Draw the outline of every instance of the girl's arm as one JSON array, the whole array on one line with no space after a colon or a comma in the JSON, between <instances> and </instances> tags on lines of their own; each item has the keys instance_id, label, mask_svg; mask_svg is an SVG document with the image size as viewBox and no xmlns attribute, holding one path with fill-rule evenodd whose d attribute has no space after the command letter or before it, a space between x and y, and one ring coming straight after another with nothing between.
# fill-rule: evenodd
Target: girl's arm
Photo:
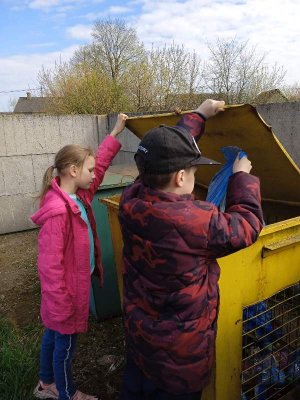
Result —
<instances>
[{"instance_id":1,"label":"girl's arm","mask_svg":"<svg viewBox=\"0 0 300 400\"><path fill-rule=\"evenodd\" d=\"M126 114L118 114L117 121L110 135L106 136L98 148L96 156L95 171L95 177L88 191L92 199L99 186L103 180L106 171L110 165L113 159L121 148L121 144L116 138L117 135L122 132L125 127L125 123L127 118L128 118Z\"/></svg>"}]
</instances>

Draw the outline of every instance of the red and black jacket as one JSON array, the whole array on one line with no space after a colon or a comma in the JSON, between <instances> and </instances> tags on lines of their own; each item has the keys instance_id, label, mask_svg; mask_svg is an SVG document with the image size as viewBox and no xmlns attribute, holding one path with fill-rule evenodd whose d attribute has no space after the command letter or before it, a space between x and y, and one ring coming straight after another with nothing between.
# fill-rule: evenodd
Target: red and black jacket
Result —
<instances>
[{"instance_id":1,"label":"red and black jacket","mask_svg":"<svg viewBox=\"0 0 300 400\"><path fill-rule=\"evenodd\" d=\"M178 394L190 393L200 391L208 384L214 359L218 297L218 282L220 271L216 258L233 253L250 245L255 242L263 226L259 179L249 174L240 171L230 178L226 204L226 212L222 213L212 204L204 201L194 200L193 195L178 195L164 192L146 187L138 180L125 189L120 203L119 216L124 241L123 262L124 296L123 308L125 328L128 350L136 363L157 386L171 393ZM199 115L193 113L183 116L177 125L184 129L188 129L197 140L204 130L204 121Z\"/></svg>"}]
</instances>

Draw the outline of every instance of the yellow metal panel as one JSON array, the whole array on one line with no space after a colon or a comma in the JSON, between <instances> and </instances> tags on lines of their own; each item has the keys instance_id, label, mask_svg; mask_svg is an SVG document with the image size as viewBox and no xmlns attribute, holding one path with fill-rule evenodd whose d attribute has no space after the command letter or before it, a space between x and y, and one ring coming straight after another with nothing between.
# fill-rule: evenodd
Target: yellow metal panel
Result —
<instances>
[{"instance_id":1,"label":"yellow metal panel","mask_svg":"<svg viewBox=\"0 0 300 400\"><path fill-rule=\"evenodd\" d=\"M282 201L296 202L296 205L300 206L300 170L288 154L271 129L261 118L254 107L248 104L239 106L228 106L225 111L208 120L206 124L205 134L198 143L203 155L221 162L225 161L219 149L224 146L235 145L241 147L248 155L253 165L252 173L260 177L262 189L262 196L267 199L274 199ZM175 125L181 116L174 114L161 114L149 116L129 118L126 122L127 127L140 138L151 128L159 126L160 124ZM213 176L218 170L220 166L202 166L198 168L196 176L196 181L207 186Z\"/></svg>"},{"instance_id":2,"label":"yellow metal panel","mask_svg":"<svg viewBox=\"0 0 300 400\"><path fill-rule=\"evenodd\" d=\"M262 249L268 243L276 241L284 241L300 235L300 216L290 220L273 224L264 228L257 242L253 245L229 256L218 259L221 270L220 287L220 311L218 323L218 331L216 345L216 365L211 385L204 390L203 400L239 400L241 393L241 382L240 378L242 353L242 311L244 307L266 299L275 293L300 281L300 242L296 242L294 247L282 247L280 252L266 258L262 258ZM102 200L108 206L109 210L111 226L120 293L122 299L123 291L122 274L121 270L123 245L118 218L118 209L119 197Z\"/></svg>"},{"instance_id":3,"label":"yellow metal panel","mask_svg":"<svg viewBox=\"0 0 300 400\"><path fill-rule=\"evenodd\" d=\"M242 352L242 308L266 299L275 293L300 281L300 242L296 243L294 247L283 247L281 252L275 253L270 257L262 258L262 249L268 243L275 241L283 241L300 235L300 216L284 223L275 224L265 228L256 243L248 248L226 257L217 259L221 269L220 288L220 294L221 298L216 347L216 370L215 385L216 395L215 400L236 400L241 398L241 383L240 379ZM210 396L204 396L203 400L212 400Z\"/></svg>"},{"instance_id":4,"label":"yellow metal panel","mask_svg":"<svg viewBox=\"0 0 300 400\"><path fill-rule=\"evenodd\" d=\"M100 201L105 204L108 208L109 221L111 230L112 239L114 254L114 258L117 271L118 286L120 295L121 303L123 302L123 289L122 266L123 241L118 218L118 211L119 207L120 195L116 195L105 199L101 199Z\"/></svg>"}]
</instances>

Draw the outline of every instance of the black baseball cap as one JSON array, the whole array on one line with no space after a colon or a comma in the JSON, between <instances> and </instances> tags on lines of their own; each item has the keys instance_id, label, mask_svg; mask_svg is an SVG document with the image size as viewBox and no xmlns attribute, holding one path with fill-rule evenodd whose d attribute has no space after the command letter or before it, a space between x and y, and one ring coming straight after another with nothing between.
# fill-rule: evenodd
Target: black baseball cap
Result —
<instances>
[{"instance_id":1,"label":"black baseball cap","mask_svg":"<svg viewBox=\"0 0 300 400\"><path fill-rule=\"evenodd\" d=\"M194 138L187 130L174 126L167 126L163 125L152 129L144 136L139 145L134 157L139 156L141 163L140 163L144 173L153 174L165 174L170 173L193 166L200 165L215 165L221 163L202 156Z\"/></svg>"}]
</instances>

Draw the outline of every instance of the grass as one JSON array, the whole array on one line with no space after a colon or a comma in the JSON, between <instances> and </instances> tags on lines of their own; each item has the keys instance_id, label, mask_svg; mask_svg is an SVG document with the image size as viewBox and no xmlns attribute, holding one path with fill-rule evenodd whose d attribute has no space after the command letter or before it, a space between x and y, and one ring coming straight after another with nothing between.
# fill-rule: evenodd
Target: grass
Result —
<instances>
[{"instance_id":1,"label":"grass","mask_svg":"<svg viewBox=\"0 0 300 400\"><path fill-rule=\"evenodd\" d=\"M6 319L0 319L0 400L32 400L32 392L38 378L39 351L41 334L41 328L28 326L21 329L14 327Z\"/></svg>"}]
</instances>

